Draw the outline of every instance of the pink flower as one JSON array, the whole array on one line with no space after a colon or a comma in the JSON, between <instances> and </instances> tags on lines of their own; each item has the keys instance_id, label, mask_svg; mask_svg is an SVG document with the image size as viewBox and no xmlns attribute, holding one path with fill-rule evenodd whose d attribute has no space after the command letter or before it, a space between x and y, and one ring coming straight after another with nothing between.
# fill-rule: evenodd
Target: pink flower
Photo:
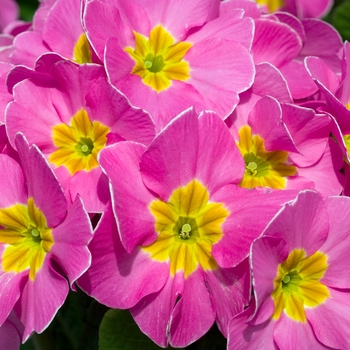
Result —
<instances>
[{"instance_id":1,"label":"pink flower","mask_svg":"<svg viewBox=\"0 0 350 350\"><path fill-rule=\"evenodd\" d=\"M101 151L100 162L111 183L114 218L110 207L105 211L90 247L93 257L91 268L78 282L81 287L100 302L115 308L129 309L143 332L162 347L169 343L178 347L186 346L203 335L216 321L221 331L226 335L227 323L232 316L242 310L249 297L249 277L247 273L247 258L251 241L260 235L264 227L283 202L294 197L295 192L283 191L272 192L243 189L237 186L244 171L243 161L227 127L217 115L206 111L199 116L191 109L182 113L160 132L148 148L136 143L124 142L109 146ZM250 220L254 212L254 221Z\"/></svg>"},{"instance_id":2,"label":"pink flower","mask_svg":"<svg viewBox=\"0 0 350 350\"><path fill-rule=\"evenodd\" d=\"M90 212L102 212L109 198L108 183L106 176L102 173L97 160L98 153L109 143L113 143L128 139L146 144L150 143L155 134L154 125L149 115L138 109L131 107L125 97L121 94L107 82L103 68L98 65L78 65L68 61L51 62L52 56L55 61L56 55L47 55L37 60L37 71L24 70L27 75L22 74L23 68L19 70L20 77L25 78L29 75L32 80L26 79L17 84L13 90L14 100L7 109L6 122L7 130L11 144L15 147L14 139L17 132L21 131L27 138L30 144L36 144L44 153L54 168L69 201L73 201L78 192L81 196L87 209ZM28 115L32 117L32 122L28 124ZM35 104L31 104L33 100L39 101Z\"/></svg>"},{"instance_id":3,"label":"pink flower","mask_svg":"<svg viewBox=\"0 0 350 350\"><path fill-rule=\"evenodd\" d=\"M335 141L329 138L333 126L331 118L326 114L316 114L313 110L289 104L279 104L276 99L266 96L259 99L252 92L250 102L243 101L244 105L235 111L227 122L231 124L230 129L236 141L246 165L245 175L239 185L246 188L254 188L260 186L278 189L315 189L325 196L332 195L337 195L341 193L344 179L340 172L343 162L341 151ZM249 115L247 108L257 100ZM259 86L255 89L259 91Z\"/></svg>"},{"instance_id":4,"label":"pink flower","mask_svg":"<svg viewBox=\"0 0 350 350\"><path fill-rule=\"evenodd\" d=\"M69 287L66 280L61 274L67 277L71 286L89 267L91 256L87 246L92 237L90 220L78 196L67 212L67 203L63 193L53 173L42 154L35 146L29 147L23 135L19 134L16 138L16 144L22 164L22 168L11 158L5 155L0 155L0 171L2 178L2 190L0 198L0 281L2 288L0 299L1 306L0 313L0 325L4 324L13 307L24 326L23 343L33 331L40 333L47 327L66 298Z\"/></svg>"},{"instance_id":5,"label":"pink flower","mask_svg":"<svg viewBox=\"0 0 350 350\"><path fill-rule=\"evenodd\" d=\"M324 349L328 348L341 349L349 348L350 344L350 307L349 280L346 272L350 263L348 254L350 242L347 220L350 213L350 199L345 197L331 197L323 199L317 192L304 191L292 202L287 204L269 224L261 237L254 241L251 251L251 263L255 301L249 308L230 321L228 349L283 349L300 348Z\"/></svg>"},{"instance_id":6,"label":"pink flower","mask_svg":"<svg viewBox=\"0 0 350 350\"><path fill-rule=\"evenodd\" d=\"M88 38L101 60L105 62L106 69L111 83L127 96L131 103L148 111L154 118L158 131L179 113L190 106L194 106L199 111L206 109L215 111L223 118L230 114L238 102L238 94L251 86L253 80L254 70L250 50L253 34L253 21L249 18L243 18L243 10L234 8L228 3L223 12L220 0L210 1L196 0L191 2L166 0L156 4L152 1L135 0L126 2L116 0L98 1L88 1L85 8L84 21Z\"/></svg>"},{"instance_id":7,"label":"pink flower","mask_svg":"<svg viewBox=\"0 0 350 350\"><path fill-rule=\"evenodd\" d=\"M88 63L100 63L88 42L81 23L81 2L78 0L53 0L42 2L34 17L33 28L17 36L14 41L14 51L11 55L11 63L25 65L32 68L37 58L41 55L48 52L54 52L58 54L63 58L70 60L79 64Z\"/></svg>"}]
</instances>

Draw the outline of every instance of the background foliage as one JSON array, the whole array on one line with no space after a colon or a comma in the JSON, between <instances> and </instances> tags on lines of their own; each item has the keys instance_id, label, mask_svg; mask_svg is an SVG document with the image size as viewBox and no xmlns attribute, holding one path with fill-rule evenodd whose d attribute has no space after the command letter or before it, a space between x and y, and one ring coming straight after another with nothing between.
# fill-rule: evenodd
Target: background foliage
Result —
<instances>
[{"instance_id":1,"label":"background foliage","mask_svg":"<svg viewBox=\"0 0 350 350\"><path fill-rule=\"evenodd\" d=\"M130 315L129 311L111 310L97 302L79 290L70 293L64 305L58 312L55 318L48 328L41 335L35 334L25 343L21 346L21 350L137 350L154 350L159 348L144 335L140 331ZM330 12L324 19L336 28L344 39L350 41L350 0L335 0L334 6ZM188 350L226 350L226 340L215 325L204 337L187 347ZM38 5L38 0L16 0L20 5L20 18L30 22Z\"/></svg>"}]
</instances>

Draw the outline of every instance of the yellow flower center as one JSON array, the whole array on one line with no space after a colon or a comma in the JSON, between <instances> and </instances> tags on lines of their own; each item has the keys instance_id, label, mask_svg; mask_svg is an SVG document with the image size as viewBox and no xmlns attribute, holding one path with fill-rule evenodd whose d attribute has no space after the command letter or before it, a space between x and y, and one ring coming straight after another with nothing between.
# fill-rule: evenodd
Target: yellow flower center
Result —
<instances>
[{"instance_id":1,"label":"yellow flower center","mask_svg":"<svg viewBox=\"0 0 350 350\"><path fill-rule=\"evenodd\" d=\"M89 171L98 166L97 156L101 149L105 147L107 140L106 136L110 130L108 127L97 121L91 121L86 110L82 109L75 114L71 120L70 125L64 124L58 124L53 127L53 142L58 149L49 156L49 160L57 166L65 165L72 175L81 170Z\"/></svg>"},{"instance_id":2,"label":"yellow flower center","mask_svg":"<svg viewBox=\"0 0 350 350\"><path fill-rule=\"evenodd\" d=\"M92 53L86 36L85 33L82 33L79 38L74 47L73 52L73 61L79 64L90 63L92 63Z\"/></svg>"},{"instance_id":3,"label":"yellow flower center","mask_svg":"<svg viewBox=\"0 0 350 350\"><path fill-rule=\"evenodd\" d=\"M270 13L278 11L283 5L284 7L284 0L256 0L257 3L261 6L265 6L269 9L268 10Z\"/></svg>"},{"instance_id":4,"label":"yellow flower center","mask_svg":"<svg viewBox=\"0 0 350 350\"><path fill-rule=\"evenodd\" d=\"M36 274L43 264L46 253L50 251L54 243L53 237L51 233L52 229L48 228L45 216L35 205L33 198L29 198L27 205L19 204L6 208L0 208L0 215L0 243L5 244L5 249L2 256L2 270L9 273L12 272L18 273L30 268L29 278L34 281Z\"/></svg>"},{"instance_id":5,"label":"yellow flower center","mask_svg":"<svg viewBox=\"0 0 350 350\"><path fill-rule=\"evenodd\" d=\"M294 249L289 255L285 262L279 265L276 279L274 281L274 290L272 294L274 301L274 313L272 317L277 320L283 311L291 318L296 321L302 322L306 322L305 307L313 308L323 303L330 295L328 288L319 281L324 275L328 267L326 255L318 251L307 258L304 249Z\"/></svg>"},{"instance_id":6,"label":"yellow flower center","mask_svg":"<svg viewBox=\"0 0 350 350\"><path fill-rule=\"evenodd\" d=\"M343 135L343 137L345 144L348 155L350 155L350 136L349 134L347 135Z\"/></svg>"},{"instance_id":7,"label":"yellow flower center","mask_svg":"<svg viewBox=\"0 0 350 350\"><path fill-rule=\"evenodd\" d=\"M216 268L217 264L211 254L212 246L220 240L223 234L221 227L229 214L228 210L220 203L209 202L209 192L199 181L193 180L185 186L177 188L172 194L168 202L164 202L159 199L151 202L149 209L156 220L155 224L155 228L159 235L156 241L150 245L141 249L150 254L151 258L160 261L165 261L170 260L170 272L174 276L177 271L184 270L184 276L187 277L197 269L198 264L205 270L212 270Z\"/></svg>"},{"instance_id":8,"label":"yellow flower center","mask_svg":"<svg viewBox=\"0 0 350 350\"><path fill-rule=\"evenodd\" d=\"M239 141L237 145L244 159L246 165L244 177L243 178L239 185L245 188L254 188L259 186L268 187L276 189L282 189L286 187L286 181L285 177L295 175L296 173L296 167L286 164L288 156L288 152L284 151L275 151L269 152L265 150L264 141L259 135L252 135L251 128L248 126L244 126L239 131Z\"/></svg>"},{"instance_id":9,"label":"yellow flower center","mask_svg":"<svg viewBox=\"0 0 350 350\"><path fill-rule=\"evenodd\" d=\"M176 43L173 37L160 24L151 30L150 35L148 39L139 33L134 32L135 38L135 48L127 47L124 49L131 57L135 61L135 65L131 73L140 76L144 84L148 85L155 91L160 92L168 88L171 84L171 80L176 80L185 81L190 77L189 72L189 64L182 59L193 44L186 42Z\"/></svg>"}]
</instances>

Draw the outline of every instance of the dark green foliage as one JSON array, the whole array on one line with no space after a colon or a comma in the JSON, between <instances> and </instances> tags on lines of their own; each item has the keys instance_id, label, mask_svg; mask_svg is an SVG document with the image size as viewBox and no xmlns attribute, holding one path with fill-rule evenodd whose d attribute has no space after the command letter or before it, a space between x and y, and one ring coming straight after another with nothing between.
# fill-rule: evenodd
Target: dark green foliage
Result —
<instances>
[{"instance_id":1,"label":"dark green foliage","mask_svg":"<svg viewBox=\"0 0 350 350\"><path fill-rule=\"evenodd\" d=\"M98 350L98 330L103 316L108 308L102 305L79 290L76 292L70 292L67 299L48 328L41 334L34 334L25 344L21 346L21 350Z\"/></svg>"},{"instance_id":2,"label":"dark green foliage","mask_svg":"<svg viewBox=\"0 0 350 350\"><path fill-rule=\"evenodd\" d=\"M350 40L350 0L345 0L331 12L330 21L333 26L338 30L344 41L345 40Z\"/></svg>"},{"instance_id":3,"label":"dark green foliage","mask_svg":"<svg viewBox=\"0 0 350 350\"><path fill-rule=\"evenodd\" d=\"M24 20L25 21L32 21L33 15L38 6L38 0L17 0L18 4L19 2L20 10L20 19Z\"/></svg>"},{"instance_id":4,"label":"dark green foliage","mask_svg":"<svg viewBox=\"0 0 350 350\"><path fill-rule=\"evenodd\" d=\"M162 349L156 345L145 335L140 331L137 325L134 321L128 310L120 310L110 309L105 315L100 326L99 337L99 350L157 350ZM226 350L226 340L219 331L215 325L206 335L196 342L187 347L188 350ZM168 349L172 349L169 345Z\"/></svg>"},{"instance_id":5,"label":"dark green foliage","mask_svg":"<svg viewBox=\"0 0 350 350\"><path fill-rule=\"evenodd\" d=\"M120 310L110 309L105 315L102 321L99 333L99 350L156 350L161 349L156 345L145 335L140 331L137 325L134 321L128 310Z\"/></svg>"}]
</instances>

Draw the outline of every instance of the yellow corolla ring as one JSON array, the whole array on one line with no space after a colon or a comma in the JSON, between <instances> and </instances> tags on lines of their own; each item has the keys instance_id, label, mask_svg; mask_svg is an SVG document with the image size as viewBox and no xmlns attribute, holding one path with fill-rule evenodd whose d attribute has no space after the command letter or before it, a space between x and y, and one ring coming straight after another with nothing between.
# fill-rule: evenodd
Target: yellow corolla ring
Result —
<instances>
[{"instance_id":1,"label":"yellow corolla ring","mask_svg":"<svg viewBox=\"0 0 350 350\"><path fill-rule=\"evenodd\" d=\"M209 193L205 186L197 180L193 180L185 186L180 187L173 191L168 203L158 199L150 203L149 209L156 220L155 224L155 228L159 235L156 241L150 245L141 249L150 254L151 258L160 261L170 261L170 271L173 276L178 271L183 270L185 278L196 270L199 264L205 270L212 270L217 268L217 264L211 254L212 245L220 241L223 234L221 226L229 215L229 213L222 203L209 202Z\"/></svg>"}]
</instances>

